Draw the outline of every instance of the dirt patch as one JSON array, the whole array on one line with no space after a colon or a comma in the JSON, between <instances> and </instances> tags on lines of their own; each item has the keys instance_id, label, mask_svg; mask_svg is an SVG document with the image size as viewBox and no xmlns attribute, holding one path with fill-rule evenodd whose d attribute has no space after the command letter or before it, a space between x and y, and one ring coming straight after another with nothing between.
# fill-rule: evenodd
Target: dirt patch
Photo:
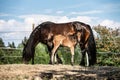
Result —
<instances>
[{"instance_id":1,"label":"dirt patch","mask_svg":"<svg viewBox=\"0 0 120 80\"><path fill-rule=\"evenodd\" d=\"M118 67L103 66L97 67L99 66L89 67L74 66L68 65L44 65L40 64L32 65L28 64L30 65L20 64L11 64L9 65L0 65L0 79L3 80L80 80L78 79L85 80L97 80L95 79L100 80L120 80L120 68Z\"/></svg>"}]
</instances>

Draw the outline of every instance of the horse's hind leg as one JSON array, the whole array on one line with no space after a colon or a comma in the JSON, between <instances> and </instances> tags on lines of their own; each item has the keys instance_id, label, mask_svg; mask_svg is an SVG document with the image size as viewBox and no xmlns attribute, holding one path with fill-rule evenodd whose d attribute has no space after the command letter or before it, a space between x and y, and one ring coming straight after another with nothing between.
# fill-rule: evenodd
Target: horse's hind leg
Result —
<instances>
[{"instance_id":1,"label":"horse's hind leg","mask_svg":"<svg viewBox=\"0 0 120 80\"><path fill-rule=\"evenodd\" d=\"M71 64L73 67L74 63L74 47L70 47L71 53Z\"/></svg>"},{"instance_id":2,"label":"horse's hind leg","mask_svg":"<svg viewBox=\"0 0 120 80\"><path fill-rule=\"evenodd\" d=\"M63 64L62 60L61 59L56 52L56 56L58 64Z\"/></svg>"},{"instance_id":3,"label":"horse's hind leg","mask_svg":"<svg viewBox=\"0 0 120 80\"><path fill-rule=\"evenodd\" d=\"M54 58L54 63L57 64L57 53L55 53Z\"/></svg>"},{"instance_id":4,"label":"horse's hind leg","mask_svg":"<svg viewBox=\"0 0 120 80\"><path fill-rule=\"evenodd\" d=\"M56 56L55 55L56 51L60 45L60 43L56 42L54 42L54 46L52 50L51 59L51 63L54 64L54 60Z\"/></svg>"},{"instance_id":5,"label":"horse's hind leg","mask_svg":"<svg viewBox=\"0 0 120 80\"><path fill-rule=\"evenodd\" d=\"M61 59L58 55L59 54L55 53L56 55L56 61L58 64L62 64L62 60ZM54 46L52 45L53 46L48 46L48 51L50 58L51 56L51 54L53 53L51 53ZM50 59L49 64L52 64L51 60Z\"/></svg>"}]
</instances>

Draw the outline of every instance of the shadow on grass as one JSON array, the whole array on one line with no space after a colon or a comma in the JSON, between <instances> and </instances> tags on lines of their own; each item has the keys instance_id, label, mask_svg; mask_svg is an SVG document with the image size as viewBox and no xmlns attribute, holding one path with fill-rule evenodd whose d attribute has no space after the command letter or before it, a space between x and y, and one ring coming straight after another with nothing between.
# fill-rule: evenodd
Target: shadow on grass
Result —
<instances>
[{"instance_id":1,"label":"shadow on grass","mask_svg":"<svg viewBox=\"0 0 120 80\"><path fill-rule=\"evenodd\" d=\"M88 68L84 67L84 69L74 70L69 70L63 69L59 71L55 70L50 70L43 72L40 73L39 77L43 79L41 80L47 80L51 79L60 80L97 80L95 79L100 80L120 80L120 68L110 67L106 67L102 66L104 67L86 67Z\"/></svg>"}]
</instances>

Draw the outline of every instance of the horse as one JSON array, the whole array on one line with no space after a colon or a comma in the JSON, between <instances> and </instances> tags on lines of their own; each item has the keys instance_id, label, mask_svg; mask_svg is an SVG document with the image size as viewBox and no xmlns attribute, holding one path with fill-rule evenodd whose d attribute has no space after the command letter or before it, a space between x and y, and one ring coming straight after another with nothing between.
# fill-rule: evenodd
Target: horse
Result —
<instances>
[{"instance_id":1,"label":"horse","mask_svg":"<svg viewBox=\"0 0 120 80\"><path fill-rule=\"evenodd\" d=\"M51 60L52 64L54 64L54 59L55 61L56 63L56 52L60 45L65 46L70 48L71 54L71 65L75 64L74 63L74 49L77 43L77 41L80 37L80 34L82 33L77 32L77 34L66 36L61 35L59 34L60 35L55 35L53 39L53 44L54 46L52 51ZM78 39L77 40L77 38L78 38Z\"/></svg>"},{"instance_id":2,"label":"horse","mask_svg":"<svg viewBox=\"0 0 120 80\"><path fill-rule=\"evenodd\" d=\"M34 29L30 35L30 36L26 44L24 44L23 55L22 54L23 58L22 56L23 63L24 62L26 63L32 59L32 64L34 64L34 54L36 45L40 42L47 45L50 57L51 55L51 51L53 47L52 40L54 35L58 35L59 34L67 36L69 35L73 35L75 33L74 28L74 26L70 23L64 23L58 24L48 21L46 22L44 22L39 25ZM57 58L59 63L63 63L62 62L59 58L59 57ZM51 61L50 62L51 64Z\"/></svg>"},{"instance_id":3,"label":"horse","mask_svg":"<svg viewBox=\"0 0 120 80\"><path fill-rule=\"evenodd\" d=\"M53 50L54 45L53 42L53 38L54 40L55 36L60 35L66 38L69 36L76 34L78 32L82 33L81 34L81 38L77 38L77 41L80 45L81 51L82 49L82 59L81 64L85 65L84 64L84 54L87 52L89 55L90 56L89 61L90 62L89 65L94 64L95 64L96 60L96 50L95 43L92 31L90 26L84 23L76 21L67 23L55 23L51 22L47 21L49 22L44 22L39 25L34 29L29 38L27 42L24 47L23 52L23 56L22 58L25 63L31 60L32 58L32 64L34 64L34 58L35 46L40 42L47 45L50 57L53 58L51 57L51 53ZM62 62L58 55L56 54L58 62L61 63L62 63ZM50 59L50 63L54 63L51 61L54 59ZM92 45L94 49L92 49L91 51ZM93 58L95 59L92 59Z\"/></svg>"}]
</instances>

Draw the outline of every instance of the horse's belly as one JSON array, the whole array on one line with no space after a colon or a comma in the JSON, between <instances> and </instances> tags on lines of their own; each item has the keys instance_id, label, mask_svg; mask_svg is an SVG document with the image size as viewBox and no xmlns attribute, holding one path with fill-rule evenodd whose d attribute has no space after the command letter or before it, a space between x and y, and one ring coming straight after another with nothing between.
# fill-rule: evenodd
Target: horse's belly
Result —
<instances>
[{"instance_id":1,"label":"horse's belly","mask_svg":"<svg viewBox=\"0 0 120 80\"><path fill-rule=\"evenodd\" d=\"M70 41L64 40L62 44L64 46L69 47L73 46L73 43Z\"/></svg>"}]
</instances>

